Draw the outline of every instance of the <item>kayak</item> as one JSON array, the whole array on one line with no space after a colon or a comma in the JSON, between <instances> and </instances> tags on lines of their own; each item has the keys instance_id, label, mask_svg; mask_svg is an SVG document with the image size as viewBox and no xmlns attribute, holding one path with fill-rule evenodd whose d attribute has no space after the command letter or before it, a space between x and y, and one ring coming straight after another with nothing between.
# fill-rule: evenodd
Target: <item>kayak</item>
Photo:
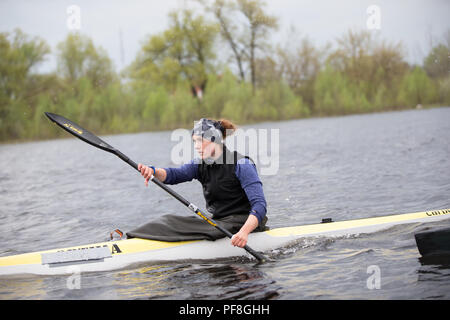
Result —
<instances>
[{"instance_id":1,"label":"kayak","mask_svg":"<svg viewBox=\"0 0 450 320\"><path fill-rule=\"evenodd\" d=\"M205 240L170 242L133 238L79 246L0 257L0 276L32 274L37 275L59 275L86 272L97 272L123 269L134 265L174 261L199 260L211 260L223 258L242 257L254 258L241 248L231 246L228 238L211 241ZM290 244L294 241L306 237L354 235L379 231L398 224L432 222L450 218L450 209L438 210L376 217L334 222L329 219L323 219L321 223L299 226L278 228L249 235L248 243L257 251L267 252Z\"/></svg>"}]
</instances>

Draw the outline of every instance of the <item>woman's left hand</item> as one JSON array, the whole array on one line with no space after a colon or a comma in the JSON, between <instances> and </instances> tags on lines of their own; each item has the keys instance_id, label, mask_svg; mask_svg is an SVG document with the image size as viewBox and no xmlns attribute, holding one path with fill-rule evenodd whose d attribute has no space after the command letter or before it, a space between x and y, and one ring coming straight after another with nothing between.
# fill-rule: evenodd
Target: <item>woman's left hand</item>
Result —
<instances>
[{"instance_id":1,"label":"woman's left hand","mask_svg":"<svg viewBox=\"0 0 450 320\"><path fill-rule=\"evenodd\" d=\"M248 234L248 233L242 230L241 229L238 233L234 234L232 238L231 239L231 243L233 246L237 246L242 248L247 244Z\"/></svg>"}]
</instances>

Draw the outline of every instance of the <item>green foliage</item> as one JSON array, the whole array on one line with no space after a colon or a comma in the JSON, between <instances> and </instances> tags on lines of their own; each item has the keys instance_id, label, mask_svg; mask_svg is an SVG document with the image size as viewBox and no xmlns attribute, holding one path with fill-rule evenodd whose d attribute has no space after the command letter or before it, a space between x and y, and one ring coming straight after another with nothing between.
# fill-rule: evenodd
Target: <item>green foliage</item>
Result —
<instances>
[{"instance_id":1,"label":"green foliage","mask_svg":"<svg viewBox=\"0 0 450 320\"><path fill-rule=\"evenodd\" d=\"M42 39L36 38L31 38L19 30L15 30L12 34L6 33L0 33L0 140L13 139L18 139L29 136L33 126L31 125L34 111L33 106L42 79L32 73L35 66L44 60L49 51L49 47Z\"/></svg>"},{"instance_id":2,"label":"green foliage","mask_svg":"<svg viewBox=\"0 0 450 320\"><path fill-rule=\"evenodd\" d=\"M439 90L439 101L445 105L448 106L450 106L450 76L447 76L447 77L443 79L438 82Z\"/></svg>"},{"instance_id":3,"label":"green foliage","mask_svg":"<svg viewBox=\"0 0 450 320\"><path fill-rule=\"evenodd\" d=\"M295 95L288 85L283 82L273 82L266 87L258 90L256 96L256 104L254 104L254 108L253 117L257 120L282 120L305 117L309 115L309 108L303 104L302 98Z\"/></svg>"},{"instance_id":4,"label":"green foliage","mask_svg":"<svg viewBox=\"0 0 450 320\"><path fill-rule=\"evenodd\" d=\"M430 77L437 78L444 78L449 76L450 66L450 48L443 44L439 44L432 49L430 53L425 59L424 64L424 68L427 73Z\"/></svg>"},{"instance_id":5,"label":"green foliage","mask_svg":"<svg viewBox=\"0 0 450 320\"><path fill-rule=\"evenodd\" d=\"M315 84L314 92L315 96L314 100L315 100L314 112L319 115L330 115L350 113L355 107L355 103L350 82L344 74L334 70L331 66L327 65L325 69L318 74Z\"/></svg>"},{"instance_id":6,"label":"green foliage","mask_svg":"<svg viewBox=\"0 0 450 320\"><path fill-rule=\"evenodd\" d=\"M414 107L419 104L430 104L436 102L438 99L438 91L435 84L431 80L423 69L419 67L415 67L412 71L408 72L404 77L402 81L398 95L398 104L408 107Z\"/></svg>"},{"instance_id":7,"label":"green foliage","mask_svg":"<svg viewBox=\"0 0 450 320\"><path fill-rule=\"evenodd\" d=\"M96 48L91 39L78 33L70 33L63 42L59 43L57 47L58 51L57 55L58 63L58 70L60 75L70 83L74 83L79 79L84 77L89 79L92 84L96 87L103 87L114 81L115 75L113 70L111 61L104 50L101 48Z\"/></svg>"},{"instance_id":8,"label":"green foliage","mask_svg":"<svg viewBox=\"0 0 450 320\"><path fill-rule=\"evenodd\" d=\"M105 134L174 129L180 127L190 128L194 121L202 117L229 119L239 125L250 122L283 120L306 117L371 112L441 103L450 105L450 77L429 61L444 52L440 46L426 59L424 68L417 66L411 69L403 60L400 50L394 46L372 44L368 34L350 33L339 42L340 47L329 55L322 66L317 59L311 59L316 54L325 55L309 45L296 53L306 56L294 60L295 52L284 55L281 64L270 57L256 60L258 82L246 81L225 67L221 68L215 59L217 27L201 16L195 16L187 10L180 14L172 12L170 29L149 38L134 62L124 73L125 79L117 75L108 56L87 37L79 34L71 34L57 46L58 67L55 73L41 74L35 72L36 68L50 53L49 47L42 39L30 37L17 30L12 33L0 33L0 141L52 138L67 135L50 124L44 115L45 111L61 114L100 134ZM290 61L302 62L301 68L287 70ZM204 88L202 97L193 95L193 87ZM309 60L316 66L311 69Z\"/></svg>"},{"instance_id":9,"label":"green foliage","mask_svg":"<svg viewBox=\"0 0 450 320\"><path fill-rule=\"evenodd\" d=\"M204 16L194 16L192 11L186 10L179 12L175 11L169 14L170 28L159 34L151 36L144 44L136 59L132 64L127 73L130 78L134 80L142 80L149 81L156 85L163 85L169 91L174 92L179 81L183 79L187 79L192 87L200 87L204 86L208 73L213 70L213 61L215 57L213 46L219 31L218 26L205 20Z\"/></svg>"},{"instance_id":10,"label":"green foliage","mask_svg":"<svg viewBox=\"0 0 450 320\"><path fill-rule=\"evenodd\" d=\"M147 99L145 102L145 106L142 113L142 119L148 126L153 127L159 123L161 119L160 119L165 107L168 105L169 99L168 93L161 86L150 92L149 91Z\"/></svg>"},{"instance_id":11,"label":"green foliage","mask_svg":"<svg viewBox=\"0 0 450 320\"><path fill-rule=\"evenodd\" d=\"M226 69L221 77L215 76L210 76L208 79L208 85L203 102L205 109L205 115L206 115L212 118L218 118L223 117L232 120L237 120L244 121L248 120L251 107L252 91L251 84L244 82L239 82L235 76L227 69Z\"/></svg>"}]
</instances>

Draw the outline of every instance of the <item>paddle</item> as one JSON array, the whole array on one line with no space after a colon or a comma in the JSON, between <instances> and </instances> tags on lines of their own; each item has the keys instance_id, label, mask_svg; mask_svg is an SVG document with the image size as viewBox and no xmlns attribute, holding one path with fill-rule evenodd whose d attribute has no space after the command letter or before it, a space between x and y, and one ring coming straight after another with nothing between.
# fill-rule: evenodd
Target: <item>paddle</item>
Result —
<instances>
[{"instance_id":1,"label":"paddle","mask_svg":"<svg viewBox=\"0 0 450 320\"><path fill-rule=\"evenodd\" d=\"M114 154L134 168L139 172L138 165L121 152L88 131L82 128L78 125L67 119L59 115L47 112L44 113L49 119L68 132L80 139L92 145L93 146ZM150 180L170 194L211 225L219 230L229 238L233 236L230 232L219 225L212 219L208 218L197 206L183 198L183 197L171 189L166 185L153 176ZM243 248L261 262L266 261L265 257L248 246L247 245Z\"/></svg>"}]
</instances>

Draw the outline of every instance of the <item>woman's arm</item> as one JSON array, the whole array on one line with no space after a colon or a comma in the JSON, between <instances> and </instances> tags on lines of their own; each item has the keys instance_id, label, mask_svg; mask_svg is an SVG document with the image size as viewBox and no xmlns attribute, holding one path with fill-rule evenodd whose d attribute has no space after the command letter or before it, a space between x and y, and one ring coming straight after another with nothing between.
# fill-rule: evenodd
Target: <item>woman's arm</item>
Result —
<instances>
[{"instance_id":1,"label":"woman's arm","mask_svg":"<svg viewBox=\"0 0 450 320\"><path fill-rule=\"evenodd\" d=\"M258 175L256 167L251 161L245 158L239 160L235 172L237 177L241 184L241 186L246 194L250 203L251 208L250 215L254 215L257 219L260 224L262 222L266 214L266 209L267 205L264 194L263 187L262 183Z\"/></svg>"},{"instance_id":2,"label":"woman's arm","mask_svg":"<svg viewBox=\"0 0 450 320\"><path fill-rule=\"evenodd\" d=\"M254 215L250 214L247 220L238 233L234 234L232 238L231 239L231 244L235 246L242 247L244 247L247 243L248 236L259 224L257 217Z\"/></svg>"},{"instance_id":3,"label":"woman's arm","mask_svg":"<svg viewBox=\"0 0 450 320\"><path fill-rule=\"evenodd\" d=\"M183 182L190 181L197 178L198 166L193 160L191 163L185 164L178 168L155 168L155 173L151 167L140 164L138 164L138 168L142 175L145 179L145 183L148 187L148 182L153 174L159 180L167 184L177 184Z\"/></svg>"},{"instance_id":4,"label":"woman's arm","mask_svg":"<svg viewBox=\"0 0 450 320\"><path fill-rule=\"evenodd\" d=\"M243 247L247 244L248 235L255 230L262 221L266 214L266 202L262 186L262 182L259 178L255 165L248 159L244 158L239 160L236 167L236 175L249 200L251 207L251 211L249 212L249 216L245 224L241 227L240 231L233 236L231 243L236 246Z\"/></svg>"}]
</instances>

